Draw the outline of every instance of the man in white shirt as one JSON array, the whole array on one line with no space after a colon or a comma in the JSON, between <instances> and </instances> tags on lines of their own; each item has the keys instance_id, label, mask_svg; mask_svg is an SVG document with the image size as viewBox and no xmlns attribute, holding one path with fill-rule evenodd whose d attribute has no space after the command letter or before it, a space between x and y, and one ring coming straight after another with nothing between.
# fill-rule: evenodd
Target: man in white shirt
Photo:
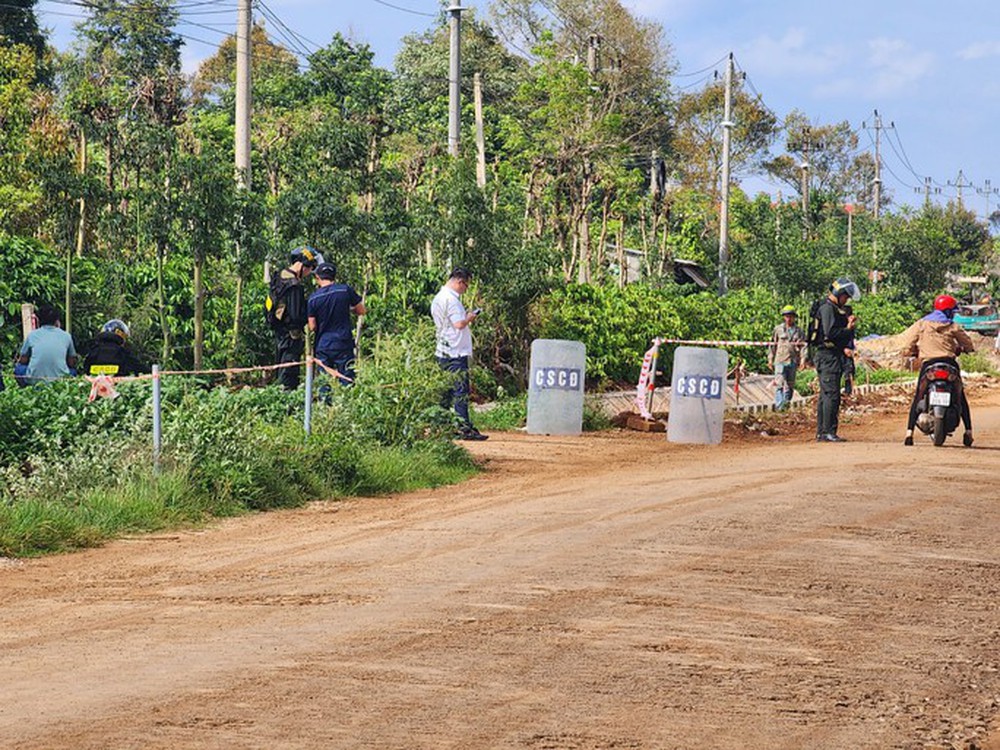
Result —
<instances>
[{"instance_id":1,"label":"man in white shirt","mask_svg":"<svg viewBox=\"0 0 1000 750\"><path fill-rule=\"evenodd\" d=\"M461 300L461 295L468 289L471 273L465 268L455 268L446 283L432 301L431 312L436 328L436 343L435 356L442 369L455 374L454 385L443 395L442 406L447 409L454 408L461 422L459 437L466 440L485 440L489 437L482 434L473 426L469 414L469 396L470 390L469 365L473 350L470 324L478 318L479 310L467 312Z\"/></svg>"}]
</instances>

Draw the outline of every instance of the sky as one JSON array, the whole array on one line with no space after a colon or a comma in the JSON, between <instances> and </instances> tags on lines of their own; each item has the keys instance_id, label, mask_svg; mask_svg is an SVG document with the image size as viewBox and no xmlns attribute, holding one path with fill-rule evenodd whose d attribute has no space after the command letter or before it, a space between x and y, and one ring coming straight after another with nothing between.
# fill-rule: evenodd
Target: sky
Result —
<instances>
[{"instance_id":1,"label":"sky","mask_svg":"<svg viewBox=\"0 0 1000 750\"><path fill-rule=\"evenodd\" d=\"M886 129L882 134L883 182L896 205L922 203L927 178L931 179L931 199L941 203L957 199L961 184L963 204L981 216L1000 207L1000 2L989 0L880 0L842 0L836 3L806 3L787 0L621 0L636 15L661 25L679 71L674 86L697 89L718 69L730 52L763 102L781 118L798 108L816 125L847 121L860 133L860 148L874 152L873 114L877 110ZM440 0L260 0L256 11L277 41L309 50L328 43L336 32L373 47L378 65L390 68L404 36L422 32L435 24ZM235 25L236 0L179 0L185 22L179 30L185 35L184 66L190 72ZM73 38L74 17L84 13L75 0L38 0L39 22L53 31L52 42L63 50ZM742 182L746 191L776 193L780 187L757 179ZM485 16L488 0L462 0Z\"/></svg>"}]
</instances>

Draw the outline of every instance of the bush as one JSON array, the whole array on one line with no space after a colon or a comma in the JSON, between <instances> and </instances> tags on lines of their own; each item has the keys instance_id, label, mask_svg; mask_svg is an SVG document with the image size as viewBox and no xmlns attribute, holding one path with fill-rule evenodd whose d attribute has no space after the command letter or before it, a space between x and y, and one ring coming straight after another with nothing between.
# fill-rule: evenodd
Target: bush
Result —
<instances>
[{"instance_id":1,"label":"bush","mask_svg":"<svg viewBox=\"0 0 1000 750\"><path fill-rule=\"evenodd\" d=\"M542 299L535 308L536 327L539 337L582 341L587 349L587 381L598 386L633 384L637 381L644 354L655 337L700 340L745 340L766 341L779 320L779 305L774 293L760 288L738 290L722 297L708 291L685 295L676 288L656 289L643 285L631 285L624 288L571 285ZM766 350L760 346L729 349L731 360L742 359L752 371L766 369ZM669 379L672 363L673 346L665 346L661 351L660 369Z\"/></svg>"},{"instance_id":2,"label":"bush","mask_svg":"<svg viewBox=\"0 0 1000 750\"><path fill-rule=\"evenodd\" d=\"M200 522L206 518L301 504L309 500L361 493L382 493L457 481L475 471L469 455L449 440L453 417L438 405L444 375L426 352L428 347L404 338L379 344L374 357L359 364L356 386L332 389L329 407L317 402L312 433L306 440L301 424L303 390L289 393L276 387L228 389L192 379L168 378L163 381L163 450L158 474L151 465L151 414L149 381L122 383L118 399L87 403L84 384L73 380L0 394L0 419L5 420L0 443L0 555L25 555L95 544L119 534Z\"/></svg>"},{"instance_id":3,"label":"bush","mask_svg":"<svg viewBox=\"0 0 1000 750\"><path fill-rule=\"evenodd\" d=\"M901 332L923 315L918 306L891 300L887 295L865 295L857 303L853 304L854 313L858 316L857 331L858 338L873 334L880 335L893 335Z\"/></svg>"}]
</instances>

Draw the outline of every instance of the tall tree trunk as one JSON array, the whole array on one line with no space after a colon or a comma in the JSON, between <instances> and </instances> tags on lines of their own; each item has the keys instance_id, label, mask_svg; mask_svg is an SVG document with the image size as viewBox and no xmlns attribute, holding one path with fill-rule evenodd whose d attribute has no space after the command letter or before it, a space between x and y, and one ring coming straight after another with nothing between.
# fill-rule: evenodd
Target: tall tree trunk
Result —
<instances>
[{"instance_id":1,"label":"tall tree trunk","mask_svg":"<svg viewBox=\"0 0 1000 750\"><path fill-rule=\"evenodd\" d=\"M78 203L78 222L76 244L76 253L78 258L83 258L86 228L86 195L82 191ZM79 136L79 146L80 154L79 158L80 168L80 174L85 177L87 169L87 142L86 133L81 126Z\"/></svg>"},{"instance_id":2,"label":"tall tree trunk","mask_svg":"<svg viewBox=\"0 0 1000 750\"><path fill-rule=\"evenodd\" d=\"M113 144L114 138L113 133L109 132L105 138L106 161L105 172L106 187L109 195L109 200L113 200L114 184L114 151Z\"/></svg>"},{"instance_id":3,"label":"tall tree trunk","mask_svg":"<svg viewBox=\"0 0 1000 750\"><path fill-rule=\"evenodd\" d=\"M361 212L369 214L373 213L375 196L374 192L375 176L378 165L378 144L377 125L374 125L372 134L369 145L369 152L366 167L366 177L367 189L362 199Z\"/></svg>"},{"instance_id":4,"label":"tall tree trunk","mask_svg":"<svg viewBox=\"0 0 1000 750\"><path fill-rule=\"evenodd\" d=\"M64 318L64 329L68 332L72 333L72 278L73 252L67 249L65 272L65 294L64 301L65 305Z\"/></svg>"},{"instance_id":5,"label":"tall tree trunk","mask_svg":"<svg viewBox=\"0 0 1000 750\"><path fill-rule=\"evenodd\" d=\"M234 305L234 319L230 352L228 359L228 363L230 367L235 366L237 350L241 333L241 323L243 303L244 283L242 272L238 270L237 272L236 289Z\"/></svg>"},{"instance_id":6,"label":"tall tree trunk","mask_svg":"<svg viewBox=\"0 0 1000 750\"><path fill-rule=\"evenodd\" d=\"M578 276L578 283L590 283L592 278L592 246L590 232L590 203L593 187L593 174L592 165L587 161L584 166L583 177L579 195L579 203L575 212L574 230L578 232L579 259Z\"/></svg>"},{"instance_id":7,"label":"tall tree trunk","mask_svg":"<svg viewBox=\"0 0 1000 750\"><path fill-rule=\"evenodd\" d=\"M596 265L599 270L597 278L599 282L603 281L606 253L606 246L607 240L611 198L611 192L606 190L602 203L601 227L597 247L597 258Z\"/></svg>"},{"instance_id":8,"label":"tall tree trunk","mask_svg":"<svg viewBox=\"0 0 1000 750\"><path fill-rule=\"evenodd\" d=\"M194 288L194 328L193 359L194 369L198 370L203 369L204 327L204 304L205 296L203 279L204 267L204 258L201 252L196 252L194 260L193 282Z\"/></svg>"},{"instance_id":9,"label":"tall tree trunk","mask_svg":"<svg viewBox=\"0 0 1000 750\"><path fill-rule=\"evenodd\" d=\"M617 262L620 268L619 279L619 286L624 287L628 280L628 276L627 257L625 245L625 226L626 216L624 212L619 217L620 220L616 235L617 255Z\"/></svg>"}]
</instances>

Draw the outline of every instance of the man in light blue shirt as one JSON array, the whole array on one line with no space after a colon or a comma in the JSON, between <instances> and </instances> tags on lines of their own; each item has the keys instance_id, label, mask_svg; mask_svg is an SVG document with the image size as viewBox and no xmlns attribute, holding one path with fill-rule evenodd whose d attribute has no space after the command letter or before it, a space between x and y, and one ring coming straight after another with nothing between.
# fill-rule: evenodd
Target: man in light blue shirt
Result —
<instances>
[{"instance_id":1,"label":"man in light blue shirt","mask_svg":"<svg viewBox=\"0 0 1000 750\"><path fill-rule=\"evenodd\" d=\"M19 363L27 365L26 382L31 385L50 381L75 374L77 355L71 336L59 327L61 314L56 308L50 305L40 305L36 312L39 328L31 332L25 340L20 351Z\"/></svg>"}]
</instances>

